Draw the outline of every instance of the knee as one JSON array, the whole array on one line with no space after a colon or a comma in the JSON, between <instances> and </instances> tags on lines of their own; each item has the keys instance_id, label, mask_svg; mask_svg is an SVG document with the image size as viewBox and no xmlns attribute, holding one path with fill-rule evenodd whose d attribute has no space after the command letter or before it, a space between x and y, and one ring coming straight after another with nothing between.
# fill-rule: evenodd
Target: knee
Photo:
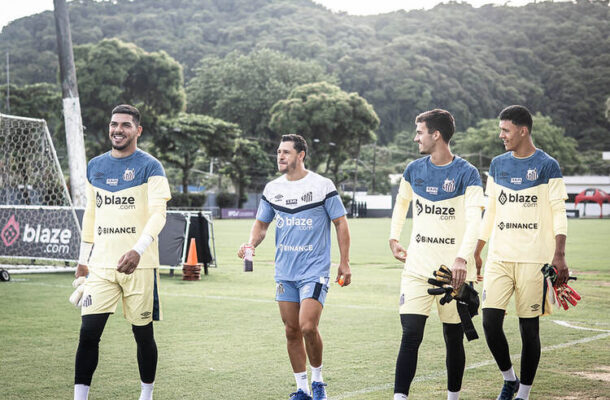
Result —
<instances>
[{"instance_id":1,"label":"knee","mask_svg":"<svg viewBox=\"0 0 610 400\"><path fill-rule=\"evenodd\" d=\"M505 312L504 310L487 308L483 309L482 322L484 330L486 335L493 335L502 332L503 319Z\"/></svg>"},{"instance_id":2,"label":"knee","mask_svg":"<svg viewBox=\"0 0 610 400\"><path fill-rule=\"evenodd\" d=\"M285 331L286 339L289 341L298 341L302 340L302 335L300 330L298 326L288 325L289 324L285 325Z\"/></svg>"},{"instance_id":3,"label":"knee","mask_svg":"<svg viewBox=\"0 0 610 400\"><path fill-rule=\"evenodd\" d=\"M144 326L140 326L132 325L132 330L135 339L138 344L143 344L154 343L154 335L152 322Z\"/></svg>"},{"instance_id":4,"label":"knee","mask_svg":"<svg viewBox=\"0 0 610 400\"><path fill-rule=\"evenodd\" d=\"M308 321L306 322L301 324L300 329L300 330L302 334L305 339L310 339L314 337L318 334L318 330L316 324Z\"/></svg>"},{"instance_id":5,"label":"knee","mask_svg":"<svg viewBox=\"0 0 610 400\"><path fill-rule=\"evenodd\" d=\"M539 341L539 317L533 318L520 318L519 321L520 330L523 341L529 343Z\"/></svg>"},{"instance_id":6,"label":"knee","mask_svg":"<svg viewBox=\"0 0 610 400\"><path fill-rule=\"evenodd\" d=\"M453 324L443 323L443 333L445 342L447 346L452 348L457 345L463 345L463 329L461 324Z\"/></svg>"}]
</instances>

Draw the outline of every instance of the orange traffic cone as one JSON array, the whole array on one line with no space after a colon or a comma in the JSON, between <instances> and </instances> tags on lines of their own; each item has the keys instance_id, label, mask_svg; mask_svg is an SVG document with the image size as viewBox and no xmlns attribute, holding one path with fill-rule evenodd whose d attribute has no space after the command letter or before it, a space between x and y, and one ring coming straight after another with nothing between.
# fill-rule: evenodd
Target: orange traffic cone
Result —
<instances>
[{"instance_id":1,"label":"orange traffic cone","mask_svg":"<svg viewBox=\"0 0 610 400\"><path fill-rule=\"evenodd\" d=\"M195 238L191 238L187 260L185 264L186 265L197 265L198 263L197 251L196 244L196 240Z\"/></svg>"},{"instance_id":2,"label":"orange traffic cone","mask_svg":"<svg viewBox=\"0 0 610 400\"><path fill-rule=\"evenodd\" d=\"M196 239L192 238L190 243L188 255L187 260L183 265L183 280L200 280L201 268L202 264L198 262L197 252L196 245Z\"/></svg>"}]
</instances>

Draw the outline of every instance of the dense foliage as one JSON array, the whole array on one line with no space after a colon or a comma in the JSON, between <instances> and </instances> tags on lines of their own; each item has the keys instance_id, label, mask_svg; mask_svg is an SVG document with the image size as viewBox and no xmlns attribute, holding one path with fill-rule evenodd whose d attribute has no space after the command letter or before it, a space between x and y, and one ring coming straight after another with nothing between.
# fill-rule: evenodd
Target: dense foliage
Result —
<instances>
[{"instance_id":1,"label":"dense foliage","mask_svg":"<svg viewBox=\"0 0 610 400\"><path fill-rule=\"evenodd\" d=\"M398 12L362 17L333 13L308 0L116 0L108 1L76 0L69 3L74 44L96 43L102 39L115 37L135 44L149 52L164 50L183 65L187 82L192 78L203 57L222 57L234 51L243 54L259 49L268 48L305 61L315 61L330 74L339 77L342 90L358 93L373 105L380 119L379 139L381 144L388 144L398 132L411 128L414 115L433 106L446 108L455 114L459 129L466 129L484 118L494 118L502 106L518 103L549 116L577 141L580 149L610 149L609 121L604 116L610 84L610 14L607 0L579 0L575 2L540 2L522 7L488 6L477 8L461 3L440 5L429 11ZM0 33L0 51L10 50L12 63L12 82L19 84L46 82L55 83L57 79L56 39L52 11L13 21Z\"/></svg>"}]
</instances>

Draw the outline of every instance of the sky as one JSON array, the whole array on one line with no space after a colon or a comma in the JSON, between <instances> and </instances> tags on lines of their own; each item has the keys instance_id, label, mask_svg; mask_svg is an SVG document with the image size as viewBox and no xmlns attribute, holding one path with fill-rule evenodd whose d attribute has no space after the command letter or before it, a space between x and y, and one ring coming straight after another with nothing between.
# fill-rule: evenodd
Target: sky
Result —
<instances>
[{"instance_id":1,"label":"sky","mask_svg":"<svg viewBox=\"0 0 610 400\"><path fill-rule=\"evenodd\" d=\"M433 7L442 1L436 0L312 0L315 2L321 4L335 12L344 11L350 14L357 15L366 15L384 13L402 9L410 10L413 9L428 9ZM4 27L10 22L16 19L38 13L47 10L53 10L53 0L0 0L1 5L0 10L0 28ZM476 7L491 3L498 4L503 4L507 3L512 6L520 6L531 2L532 0L468 0L466 1Z\"/></svg>"}]
</instances>

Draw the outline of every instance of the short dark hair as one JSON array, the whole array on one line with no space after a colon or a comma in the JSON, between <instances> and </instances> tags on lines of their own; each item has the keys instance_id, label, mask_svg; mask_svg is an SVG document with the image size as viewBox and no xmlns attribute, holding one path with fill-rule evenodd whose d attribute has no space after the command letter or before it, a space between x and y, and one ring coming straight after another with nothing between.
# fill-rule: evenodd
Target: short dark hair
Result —
<instances>
[{"instance_id":1,"label":"short dark hair","mask_svg":"<svg viewBox=\"0 0 610 400\"><path fill-rule=\"evenodd\" d=\"M288 134L286 135L282 135L281 140L281 142L293 142L293 146L297 152L297 154L304 150L305 154L304 161L307 155L307 148L308 148L306 140L300 135L296 134Z\"/></svg>"},{"instance_id":2,"label":"short dark hair","mask_svg":"<svg viewBox=\"0 0 610 400\"><path fill-rule=\"evenodd\" d=\"M501 120L506 120L511 121L514 125L521 126L527 126L530 135L532 131L533 121L532 116L530 112L526 107L519 105L512 105L507 107L501 111L498 118Z\"/></svg>"},{"instance_id":3,"label":"short dark hair","mask_svg":"<svg viewBox=\"0 0 610 400\"><path fill-rule=\"evenodd\" d=\"M447 144L449 142L455 132L455 120L451 113L442 109L435 109L419 114L416 118L415 123L425 123L429 133L432 133L438 130L441 134L443 139Z\"/></svg>"},{"instance_id":4,"label":"short dark hair","mask_svg":"<svg viewBox=\"0 0 610 400\"><path fill-rule=\"evenodd\" d=\"M130 105L124 104L115 107L112 111L111 115L117 114L118 113L123 114L127 114L131 115L136 126L140 126L140 114L139 110L135 107Z\"/></svg>"}]
</instances>

